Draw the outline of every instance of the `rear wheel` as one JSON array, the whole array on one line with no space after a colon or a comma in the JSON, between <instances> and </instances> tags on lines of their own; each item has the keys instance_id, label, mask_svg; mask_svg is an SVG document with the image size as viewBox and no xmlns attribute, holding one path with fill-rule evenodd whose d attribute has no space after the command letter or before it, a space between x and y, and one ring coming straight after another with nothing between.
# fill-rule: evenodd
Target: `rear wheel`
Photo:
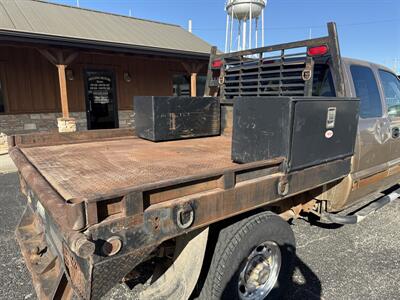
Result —
<instances>
[{"instance_id":1,"label":"rear wheel","mask_svg":"<svg viewBox=\"0 0 400 300\"><path fill-rule=\"evenodd\" d=\"M288 223L278 216L270 212L263 212L244 219L225 228L220 231L211 263L203 288L200 295L200 299L241 299L245 300L272 299L278 299L282 296L283 288L287 289L292 274L295 252L295 240L294 235Z\"/></svg>"}]
</instances>

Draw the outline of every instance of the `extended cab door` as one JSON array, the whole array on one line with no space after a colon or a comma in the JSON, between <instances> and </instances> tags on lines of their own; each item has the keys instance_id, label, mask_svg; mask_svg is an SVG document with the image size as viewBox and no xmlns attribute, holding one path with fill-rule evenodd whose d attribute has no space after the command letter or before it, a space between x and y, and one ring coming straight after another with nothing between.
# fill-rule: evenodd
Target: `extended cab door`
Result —
<instances>
[{"instance_id":1,"label":"extended cab door","mask_svg":"<svg viewBox=\"0 0 400 300\"><path fill-rule=\"evenodd\" d=\"M390 148L389 165L391 166L400 165L400 81L397 76L387 70L379 69L379 75L380 79L386 107L387 114L390 122Z\"/></svg>"},{"instance_id":2,"label":"extended cab door","mask_svg":"<svg viewBox=\"0 0 400 300\"><path fill-rule=\"evenodd\" d=\"M382 175L388 167L388 158L390 155L390 122L384 107L384 103L382 99L378 85L378 71L374 66L367 63L359 62L354 63L350 62L348 66L348 71L352 80L352 95L360 98L360 118L354 158L353 163L353 178L355 182L353 197L361 197L376 190Z\"/></svg>"}]
</instances>

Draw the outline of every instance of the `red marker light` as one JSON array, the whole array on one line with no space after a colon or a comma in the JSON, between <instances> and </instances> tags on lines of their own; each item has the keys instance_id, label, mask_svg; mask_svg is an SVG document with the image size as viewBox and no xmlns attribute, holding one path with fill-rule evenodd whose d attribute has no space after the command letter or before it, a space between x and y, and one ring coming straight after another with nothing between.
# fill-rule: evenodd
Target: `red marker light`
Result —
<instances>
[{"instance_id":1,"label":"red marker light","mask_svg":"<svg viewBox=\"0 0 400 300\"><path fill-rule=\"evenodd\" d=\"M307 54L310 56L320 56L324 55L329 51L328 46L324 45L320 46L314 47L308 49Z\"/></svg>"},{"instance_id":2,"label":"red marker light","mask_svg":"<svg viewBox=\"0 0 400 300\"><path fill-rule=\"evenodd\" d=\"M212 67L215 68L219 68L221 67L223 63L222 60L218 59L216 61L215 59L212 63Z\"/></svg>"}]
</instances>

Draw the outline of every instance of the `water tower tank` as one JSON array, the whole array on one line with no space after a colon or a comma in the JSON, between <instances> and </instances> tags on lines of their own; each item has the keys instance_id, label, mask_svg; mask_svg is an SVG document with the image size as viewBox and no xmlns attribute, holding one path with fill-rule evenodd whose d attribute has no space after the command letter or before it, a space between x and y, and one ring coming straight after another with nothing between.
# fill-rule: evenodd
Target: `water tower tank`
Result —
<instances>
[{"instance_id":1,"label":"water tower tank","mask_svg":"<svg viewBox=\"0 0 400 300\"><path fill-rule=\"evenodd\" d=\"M265 7L265 1L263 0L228 0L226 7L227 12L229 15L233 15L234 18L240 20L248 20L250 17L250 11L251 13L251 18L254 19L258 18Z\"/></svg>"}]
</instances>

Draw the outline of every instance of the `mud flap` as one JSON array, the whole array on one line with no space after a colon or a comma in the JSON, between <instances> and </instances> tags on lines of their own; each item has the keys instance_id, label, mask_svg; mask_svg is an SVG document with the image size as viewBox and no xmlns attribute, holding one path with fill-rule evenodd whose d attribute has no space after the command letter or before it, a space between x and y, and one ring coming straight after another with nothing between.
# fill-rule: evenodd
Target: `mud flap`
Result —
<instances>
[{"instance_id":1,"label":"mud flap","mask_svg":"<svg viewBox=\"0 0 400 300\"><path fill-rule=\"evenodd\" d=\"M73 294L71 286L69 284L62 265L61 258L54 254L47 245L45 234L30 206L28 204L16 230L16 237L18 242L27 267L31 274L33 285L37 294L38 299L71 299Z\"/></svg>"}]
</instances>

